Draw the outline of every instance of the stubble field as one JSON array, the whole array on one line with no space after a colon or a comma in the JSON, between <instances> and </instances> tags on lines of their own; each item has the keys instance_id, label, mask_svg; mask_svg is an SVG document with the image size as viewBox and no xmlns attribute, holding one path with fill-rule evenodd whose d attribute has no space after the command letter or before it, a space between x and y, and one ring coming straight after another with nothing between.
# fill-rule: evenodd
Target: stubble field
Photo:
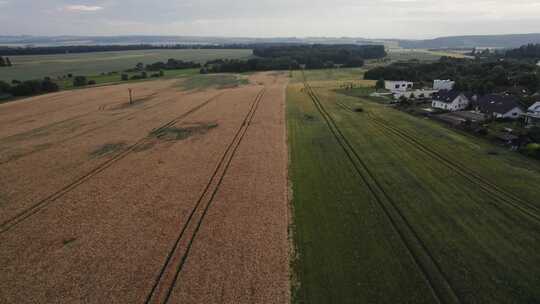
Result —
<instances>
[{"instance_id":1,"label":"stubble field","mask_svg":"<svg viewBox=\"0 0 540 304\"><path fill-rule=\"evenodd\" d=\"M288 247L287 160L284 113L286 77L276 74L255 74L246 85L219 88L203 85L195 90L186 90L179 80L158 81L130 84L136 96L133 105L127 102L127 84L57 93L0 105L0 231L2 278L0 285L0 302L11 303L61 302L114 303L287 302L289 295Z\"/></svg>"}]
</instances>

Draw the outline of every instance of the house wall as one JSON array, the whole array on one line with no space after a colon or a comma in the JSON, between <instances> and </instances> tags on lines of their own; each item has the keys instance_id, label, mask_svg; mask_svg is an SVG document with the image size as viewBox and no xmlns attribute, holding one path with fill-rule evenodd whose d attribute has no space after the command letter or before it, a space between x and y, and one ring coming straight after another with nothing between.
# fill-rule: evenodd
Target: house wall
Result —
<instances>
[{"instance_id":1,"label":"house wall","mask_svg":"<svg viewBox=\"0 0 540 304\"><path fill-rule=\"evenodd\" d=\"M413 82L401 81L385 81L385 89L389 90L393 92L403 92L409 90L413 88Z\"/></svg>"},{"instance_id":2,"label":"house wall","mask_svg":"<svg viewBox=\"0 0 540 304\"><path fill-rule=\"evenodd\" d=\"M435 108L451 111L459 111L464 110L469 106L470 102L468 98L463 95L459 95L457 98L452 101L452 103L447 103L442 101L434 100L432 102L432 107Z\"/></svg>"},{"instance_id":3,"label":"house wall","mask_svg":"<svg viewBox=\"0 0 540 304\"><path fill-rule=\"evenodd\" d=\"M422 94L424 95L424 98L431 98L433 94L437 92L438 91L430 90L414 90L416 91L396 92L393 95L395 99L398 99L402 97L403 96L410 99L412 95L413 97L413 94L415 98L413 99L419 99Z\"/></svg>"},{"instance_id":4,"label":"house wall","mask_svg":"<svg viewBox=\"0 0 540 304\"><path fill-rule=\"evenodd\" d=\"M436 90L448 90L448 91L452 90L455 84L455 82L450 80L434 80L433 89Z\"/></svg>"},{"instance_id":5,"label":"house wall","mask_svg":"<svg viewBox=\"0 0 540 304\"><path fill-rule=\"evenodd\" d=\"M526 116L525 117L525 123L527 127L540 126L540 116L536 116L528 115Z\"/></svg>"}]
</instances>

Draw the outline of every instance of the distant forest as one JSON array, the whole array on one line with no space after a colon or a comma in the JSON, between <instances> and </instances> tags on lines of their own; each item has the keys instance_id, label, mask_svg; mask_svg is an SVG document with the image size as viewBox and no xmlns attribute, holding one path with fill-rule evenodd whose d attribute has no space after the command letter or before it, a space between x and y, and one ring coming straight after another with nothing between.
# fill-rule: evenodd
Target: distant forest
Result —
<instances>
[{"instance_id":1,"label":"distant forest","mask_svg":"<svg viewBox=\"0 0 540 304\"><path fill-rule=\"evenodd\" d=\"M507 58L520 59L529 59L540 60L540 44L528 44L516 49L510 50L505 53L505 57Z\"/></svg>"},{"instance_id":2,"label":"distant forest","mask_svg":"<svg viewBox=\"0 0 540 304\"><path fill-rule=\"evenodd\" d=\"M427 84L431 82L435 79L452 79L456 81L456 89L481 94L506 91L516 91L521 92L525 90L530 94L537 92L540 88L540 77L538 74L538 67L532 63L516 60L510 60L492 59L486 60L478 59L474 60L443 57L439 61L432 63L423 63L418 61L398 62L385 67L380 67L374 68L366 72L365 78L375 80L405 80Z\"/></svg>"},{"instance_id":3,"label":"distant forest","mask_svg":"<svg viewBox=\"0 0 540 304\"><path fill-rule=\"evenodd\" d=\"M303 66L307 69L315 69L332 68L338 65L345 67L363 67L365 59L384 58L386 54L384 46L372 45L274 45L269 46L267 45L254 48L253 54L259 58L245 60L219 60L207 63L201 71L203 73L239 72L277 70L282 70L297 69Z\"/></svg>"},{"instance_id":4,"label":"distant forest","mask_svg":"<svg viewBox=\"0 0 540 304\"><path fill-rule=\"evenodd\" d=\"M254 48L253 55L264 58L289 58L299 63L311 68L324 67L325 63L330 63L343 65L352 67L363 66L363 59L373 59L382 58L387 55L383 45L295 45L291 46L273 46Z\"/></svg>"}]
</instances>

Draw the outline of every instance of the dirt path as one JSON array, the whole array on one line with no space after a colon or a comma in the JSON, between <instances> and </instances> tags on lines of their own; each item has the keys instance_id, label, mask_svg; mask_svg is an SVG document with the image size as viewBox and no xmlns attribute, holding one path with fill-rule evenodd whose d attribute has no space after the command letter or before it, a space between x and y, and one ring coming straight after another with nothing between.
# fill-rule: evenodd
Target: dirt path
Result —
<instances>
[{"instance_id":1,"label":"dirt path","mask_svg":"<svg viewBox=\"0 0 540 304\"><path fill-rule=\"evenodd\" d=\"M217 166L227 146L232 142L256 96L266 87L266 92L234 156L205 218L169 299L170 303L198 303L219 302L252 303L288 303L288 264L286 178L287 155L285 137L284 96L285 78L266 74L253 76L261 85L251 85L233 89L193 93L181 98L176 97L187 93L161 87L147 105L157 105L143 112L124 112L118 115L132 115L132 119L118 122L104 118L93 123L86 134L1 165L0 181L6 190L0 190L0 206L3 220L8 219L85 172L123 153L144 138L144 142L110 166L63 194L37 213L0 235L0 262L4 279L0 283L0 302L13 303L144 303L178 235L179 229L187 223L191 212ZM53 131L46 140L56 142L70 136ZM5 131L6 136L28 131L20 128L15 131ZM53 114L69 118L74 107L68 107L70 113ZM216 99L193 111L189 111L212 98ZM150 136L152 129L165 126ZM91 109L83 107L81 113ZM26 115L38 114L31 111Z\"/></svg>"}]
</instances>

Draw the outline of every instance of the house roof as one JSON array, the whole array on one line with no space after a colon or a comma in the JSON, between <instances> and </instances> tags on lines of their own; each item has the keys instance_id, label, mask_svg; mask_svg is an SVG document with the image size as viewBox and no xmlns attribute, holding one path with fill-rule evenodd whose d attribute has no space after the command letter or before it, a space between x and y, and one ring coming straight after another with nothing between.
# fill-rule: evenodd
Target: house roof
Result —
<instances>
[{"instance_id":1,"label":"house roof","mask_svg":"<svg viewBox=\"0 0 540 304\"><path fill-rule=\"evenodd\" d=\"M489 94L482 97L478 100L478 106L482 112L491 113L495 113L504 114L517 107L521 109L522 107L520 103L518 98L512 95Z\"/></svg>"},{"instance_id":2,"label":"house roof","mask_svg":"<svg viewBox=\"0 0 540 304\"><path fill-rule=\"evenodd\" d=\"M540 112L540 101L538 102L536 102L530 107L528 109L529 112Z\"/></svg>"},{"instance_id":3,"label":"house roof","mask_svg":"<svg viewBox=\"0 0 540 304\"><path fill-rule=\"evenodd\" d=\"M446 103L452 103L459 96L463 94L464 93L454 90L449 91L447 90L442 90L438 92L433 94L433 100Z\"/></svg>"}]
</instances>

